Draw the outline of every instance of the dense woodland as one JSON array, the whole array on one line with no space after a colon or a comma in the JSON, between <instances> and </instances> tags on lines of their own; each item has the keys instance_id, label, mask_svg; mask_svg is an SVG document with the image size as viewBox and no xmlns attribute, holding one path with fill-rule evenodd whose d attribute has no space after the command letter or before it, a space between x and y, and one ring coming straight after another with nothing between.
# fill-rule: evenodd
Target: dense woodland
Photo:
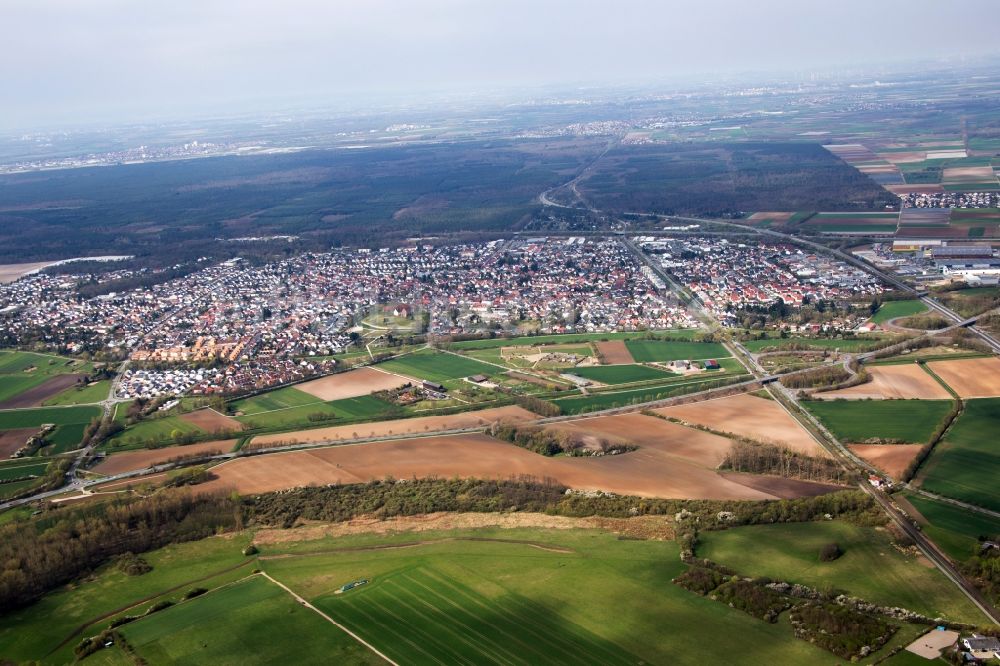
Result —
<instances>
[{"instance_id":1,"label":"dense woodland","mask_svg":"<svg viewBox=\"0 0 1000 666\"><path fill-rule=\"evenodd\" d=\"M839 463L833 459L809 456L780 446L741 441L734 441L721 467L739 472L765 474L815 481L845 484L851 482L851 474Z\"/></svg>"}]
</instances>

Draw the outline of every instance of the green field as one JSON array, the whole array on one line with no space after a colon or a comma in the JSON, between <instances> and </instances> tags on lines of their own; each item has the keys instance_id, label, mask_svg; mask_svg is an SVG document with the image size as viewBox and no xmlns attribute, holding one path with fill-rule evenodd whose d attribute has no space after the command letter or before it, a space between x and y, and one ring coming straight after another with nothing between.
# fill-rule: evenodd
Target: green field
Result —
<instances>
[{"instance_id":1,"label":"green field","mask_svg":"<svg viewBox=\"0 0 1000 666\"><path fill-rule=\"evenodd\" d=\"M147 418L127 428L113 437L107 444L107 448L120 448L124 446L136 446L148 441L162 442L172 439L176 434L189 435L187 434L200 435L206 431L183 419L176 415L170 415L151 418Z\"/></svg>"},{"instance_id":2,"label":"green field","mask_svg":"<svg viewBox=\"0 0 1000 666\"><path fill-rule=\"evenodd\" d=\"M929 523L922 526L923 531L929 536L950 556L958 560L965 559L979 552L979 538L984 537L995 539L1000 538L1000 520L983 514L971 511L910 492L904 492L903 495Z\"/></svg>"},{"instance_id":3,"label":"green field","mask_svg":"<svg viewBox=\"0 0 1000 666\"><path fill-rule=\"evenodd\" d=\"M245 415L259 414L258 413L307 405L322 402L319 398L294 387L284 387L247 398L234 401L230 406L233 412L241 412Z\"/></svg>"},{"instance_id":4,"label":"green field","mask_svg":"<svg viewBox=\"0 0 1000 666\"><path fill-rule=\"evenodd\" d=\"M888 301L883 303L871 318L871 321L878 324L882 324L896 318L913 315L925 312L927 308L920 300L902 300L900 301Z\"/></svg>"},{"instance_id":5,"label":"green field","mask_svg":"<svg viewBox=\"0 0 1000 666\"><path fill-rule=\"evenodd\" d=\"M427 380L435 382L444 382L469 376L479 374L490 376L503 372L499 368L473 359L430 349L425 349L380 363L379 368L392 372L408 376L420 380Z\"/></svg>"},{"instance_id":6,"label":"green field","mask_svg":"<svg viewBox=\"0 0 1000 666\"><path fill-rule=\"evenodd\" d=\"M769 577L777 580L802 584L821 589L839 589L882 605L898 605L932 617L942 616L953 621L980 622L981 615L953 584L935 569L919 561L919 556L904 554L894 548L886 531L837 521L740 527L718 532L703 532L697 555L731 567L744 575ZM821 547L835 541L845 553L833 562L820 562L818 557Z\"/></svg>"},{"instance_id":7,"label":"green field","mask_svg":"<svg viewBox=\"0 0 1000 666\"><path fill-rule=\"evenodd\" d=\"M94 369L92 364L65 357L12 350L0 350L0 402L13 398L22 393L43 383L54 376L70 373L87 373Z\"/></svg>"},{"instance_id":8,"label":"green field","mask_svg":"<svg viewBox=\"0 0 1000 666\"><path fill-rule=\"evenodd\" d=\"M0 411L0 430L35 427L45 424L67 425L72 424L88 424L92 418L100 416L101 410L94 406L77 406L73 407L61 407L26 409Z\"/></svg>"},{"instance_id":9,"label":"green field","mask_svg":"<svg viewBox=\"0 0 1000 666\"><path fill-rule=\"evenodd\" d=\"M964 410L943 439L935 448L919 474L919 482L924 489L994 510L1000 510L1000 494L997 489L1000 476L1000 450L997 446L997 434L1000 430L1000 398L965 400Z\"/></svg>"},{"instance_id":10,"label":"green field","mask_svg":"<svg viewBox=\"0 0 1000 666\"><path fill-rule=\"evenodd\" d=\"M315 425L337 425L345 421L356 421L376 418L384 415L392 409L391 404L370 396L362 396L327 402L314 402L313 404L238 417L237 420L251 427L262 429L275 429L313 424L309 419L310 414L323 414L332 418L328 421L316 422Z\"/></svg>"},{"instance_id":11,"label":"green field","mask_svg":"<svg viewBox=\"0 0 1000 666\"><path fill-rule=\"evenodd\" d=\"M213 664L232 663L237 654L239 664L276 664L384 663L377 656L344 632L333 627L317 613L298 604L290 594L277 585L259 575L179 604L123 627L122 634L139 655L150 663L193 664Z\"/></svg>"},{"instance_id":12,"label":"green field","mask_svg":"<svg viewBox=\"0 0 1000 666\"><path fill-rule=\"evenodd\" d=\"M50 461L46 460L40 461L36 458L26 458L24 459L13 459L0 462L0 480L10 479L28 475L42 475Z\"/></svg>"},{"instance_id":13,"label":"green field","mask_svg":"<svg viewBox=\"0 0 1000 666\"><path fill-rule=\"evenodd\" d=\"M693 360L726 358L730 356L723 345L717 343L695 342L658 341L652 340L627 340L626 345L635 361L640 363L649 362L665 362L675 360Z\"/></svg>"},{"instance_id":14,"label":"green field","mask_svg":"<svg viewBox=\"0 0 1000 666\"><path fill-rule=\"evenodd\" d=\"M822 338L789 337L787 338L770 338L758 340L751 340L741 343L746 349L754 353L765 351L788 344L794 344L818 350L837 349L844 351L855 351L864 350L877 345L882 342L883 338L854 338L844 339Z\"/></svg>"},{"instance_id":15,"label":"green field","mask_svg":"<svg viewBox=\"0 0 1000 666\"><path fill-rule=\"evenodd\" d=\"M610 365L606 366L590 366L574 368L566 371L584 378L607 384L620 384L661 379L674 376L669 373L652 367L640 365Z\"/></svg>"},{"instance_id":16,"label":"green field","mask_svg":"<svg viewBox=\"0 0 1000 666\"><path fill-rule=\"evenodd\" d=\"M498 338L478 340L470 340L455 342L450 345L456 350L483 349L516 346L526 346L588 342L607 340L627 340L647 337L650 333L644 331L630 332L580 333L527 336L512 338ZM660 333L674 337L692 337L700 331L693 329L671 329Z\"/></svg>"},{"instance_id":17,"label":"green field","mask_svg":"<svg viewBox=\"0 0 1000 666\"><path fill-rule=\"evenodd\" d=\"M591 530L480 530L420 534L420 546L398 549L378 548L387 544L413 542L413 535L326 540L276 549L304 555L265 561L266 571L401 664L505 663L512 664L572 663L631 664L697 663L703 659L706 641L711 641L713 653L740 653L747 663L837 663L832 657L804 642L793 639L786 626L767 624L675 586L669 581L684 570L674 542L617 540L616 536ZM364 577L372 582L340 596L332 593L340 584Z\"/></svg>"},{"instance_id":18,"label":"green field","mask_svg":"<svg viewBox=\"0 0 1000 666\"><path fill-rule=\"evenodd\" d=\"M862 442L870 438L893 439L911 443L923 443L927 441L952 407L951 401L941 400L844 400L823 401L817 400L803 403L832 433L844 442Z\"/></svg>"}]
</instances>

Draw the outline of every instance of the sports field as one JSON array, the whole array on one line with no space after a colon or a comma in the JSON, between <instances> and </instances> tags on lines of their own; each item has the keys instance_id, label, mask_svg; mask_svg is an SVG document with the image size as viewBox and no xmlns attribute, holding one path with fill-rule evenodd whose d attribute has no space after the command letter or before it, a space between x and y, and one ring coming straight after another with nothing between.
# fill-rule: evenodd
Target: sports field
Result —
<instances>
[{"instance_id":1,"label":"sports field","mask_svg":"<svg viewBox=\"0 0 1000 666\"><path fill-rule=\"evenodd\" d=\"M870 438L899 440L908 443L925 443L950 410L953 402L945 400L835 400L831 401L811 401L803 403L832 433L844 442L862 442Z\"/></svg>"},{"instance_id":2,"label":"sports field","mask_svg":"<svg viewBox=\"0 0 1000 666\"><path fill-rule=\"evenodd\" d=\"M883 605L898 605L932 617L942 616L955 621L980 622L981 615L959 590L919 555L905 554L895 549L886 531L837 521L739 527L719 532L703 532L697 555L731 567L745 575L770 577L776 580L803 584L822 589L838 589ZM845 553L833 562L819 562L819 552L824 545L835 541Z\"/></svg>"},{"instance_id":3,"label":"sports field","mask_svg":"<svg viewBox=\"0 0 1000 666\"><path fill-rule=\"evenodd\" d=\"M443 382L478 374L490 376L502 372L501 368L454 354L428 349L408 354L382 363L378 366L383 370L404 375L416 379Z\"/></svg>"},{"instance_id":4,"label":"sports field","mask_svg":"<svg viewBox=\"0 0 1000 666\"><path fill-rule=\"evenodd\" d=\"M122 633L139 655L149 663L198 664L220 664L237 662L243 664L323 664L340 663L361 664L385 663L369 650L315 612L298 604L289 593L276 584L258 575L166 609L122 628Z\"/></svg>"},{"instance_id":5,"label":"sports field","mask_svg":"<svg viewBox=\"0 0 1000 666\"><path fill-rule=\"evenodd\" d=\"M934 449L918 476L921 487L929 491L995 510L1000 510L1000 495L997 491L1000 477L1000 451L997 446L997 434L1000 430L1000 399L965 400L964 410L942 440Z\"/></svg>"},{"instance_id":6,"label":"sports field","mask_svg":"<svg viewBox=\"0 0 1000 666\"><path fill-rule=\"evenodd\" d=\"M898 301L888 301L883 303L871 318L871 321L878 324L883 324L893 319L918 314L926 311L927 307L919 300L902 300Z\"/></svg>"},{"instance_id":7,"label":"sports field","mask_svg":"<svg viewBox=\"0 0 1000 666\"><path fill-rule=\"evenodd\" d=\"M953 558L962 560L979 553L980 538L1000 539L1000 520L910 492L904 492L903 496L919 513L928 523L922 525L922 530Z\"/></svg>"},{"instance_id":8,"label":"sports field","mask_svg":"<svg viewBox=\"0 0 1000 666\"><path fill-rule=\"evenodd\" d=\"M627 340L626 345L635 361L640 363L649 362L665 362L675 360L696 360L725 358L731 356L720 343L663 341L651 340Z\"/></svg>"},{"instance_id":9,"label":"sports field","mask_svg":"<svg viewBox=\"0 0 1000 666\"><path fill-rule=\"evenodd\" d=\"M610 365L606 366L594 366L573 368L570 372L581 377L606 384L621 384L661 379L672 377L669 373L648 366L638 365Z\"/></svg>"}]
</instances>

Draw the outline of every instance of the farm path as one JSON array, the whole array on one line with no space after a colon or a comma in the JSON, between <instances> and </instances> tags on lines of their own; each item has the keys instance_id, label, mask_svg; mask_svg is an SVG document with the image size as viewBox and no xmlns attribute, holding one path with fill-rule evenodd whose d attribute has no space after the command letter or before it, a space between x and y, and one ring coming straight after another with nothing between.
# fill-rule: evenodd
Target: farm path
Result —
<instances>
[{"instance_id":1,"label":"farm path","mask_svg":"<svg viewBox=\"0 0 1000 666\"><path fill-rule=\"evenodd\" d=\"M345 626L341 624L299 595L286 585L272 577L266 572L261 572L262 576L283 589L287 592L299 603L304 607L316 613L328 622L344 632L369 649L392 666L399 666L399 664L391 659L372 645L353 632Z\"/></svg>"}]
</instances>

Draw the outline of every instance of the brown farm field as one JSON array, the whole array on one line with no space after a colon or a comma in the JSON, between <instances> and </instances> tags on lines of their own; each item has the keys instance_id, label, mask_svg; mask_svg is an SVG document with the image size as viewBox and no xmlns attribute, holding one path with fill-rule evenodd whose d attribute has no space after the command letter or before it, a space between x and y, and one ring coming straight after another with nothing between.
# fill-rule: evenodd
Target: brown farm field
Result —
<instances>
[{"instance_id":1,"label":"brown farm field","mask_svg":"<svg viewBox=\"0 0 1000 666\"><path fill-rule=\"evenodd\" d=\"M0 409L11 409L41 406L44 401L75 385L85 375L71 374L61 374L50 377L42 383L0 403Z\"/></svg>"},{"instance_id":2,"label":"brown farm field","mask_svg":"<svg viewBox=\"0 0 1000 666\"><path fill-rule=\"evenodd\" d=\"M883 444L854 444L847 447L860 457L877 467L894 479L899 479L907 467L919 452L923 445L917 444L891 445Z\"/></svg>"},{"instance_id":3,"label":"brown farm field","mask_svg":"<svg viewBox=\"0 0 1000 666\"><path fill-rule=\"evenodd\" d=\"M721 398L653 410L657 413L720 431L769 443L778 444L809 455L828 455L825 451L805 429L775 401L748 394L740 394Z\"/></svg>"},{"instance_id":4,"label":"brown farm field","mask_svg":"<svg viewBox=\"0 0 1000 666\"><path fill-rule=\"evenodd\" d=\"M373 392L394 389L413 382L413 380L374 368L365 367L342 373L338 373L300 384L294 387L324 401L329 401L366 395Z\"/></svg>"},{"instance_id":5,"label":"brown farm field","mask_svg":"<svg viewBox=\"0 0 1000 666\"><path fill-rule=\"evenodd\" d=\"M960 397L965 398L1000 397L1000 358L992 356L983 358L959 359L927 362L927 366L953 389Z\"/></svg>"},{"instance_id":6,"label":"brown farm field","mask_svg":"<svg viewBox=\"0 0 1000 666\"><path fill-rule=\"evenodd\" d=\"M419 417L342 426L336 426L254 437L251 443L253 447L278 445L292 443L305 443L397 435L401 436L419 434L430 431L468 428L486 425L496 421L515 422L524 422L536 420L539 416L516 405L498 408L458 413L454 415Z\"/></svg>"},{"instance_id":7,"label":"brown farm field","mask_svg":"<svg viewBox=\"0 0 1000 666\"><path fill-rule=\"evenodd\" d=\"M34 263L6 264L0 266L0 284L5 284L13 282L26 275L34 271L40 270L52 264L54 262L36 262Z\"/></svg>"},{"instance_id":8,"label":"brown farm field","mask_svg":"<svg viewBox=\"0 0 1000 666\"><path fill-rule=\"evenodd\" d=\"M235 419L226 416L210 408L204 408L191 412L180 414L179 418L207 432L236 431L243 429L245 425Z\"/></svg>"},{"instance_id":9,"label":"brown farm field","mask_svg":"<svg viewBox=\"0 0 1000 666\"><path fill-rule=\"evenodd\" d=\"M163 463L172 458L216 451L223 453L232 451L237 440L219 440L188 445L166 447L157 449L129 451L109 456L95 467L94 471L104 475L111 476L118 474L142 469Z\"/></svg>"},{"instance_id":10,"label":"brown farm field","mask_svg":"<svg viewBox=\"0 0 1000 666\"><path fill-rule=\"evenodd\" d=\"M945 400L951 397L950 393L916 363L901 365L874 366L867 369L873 381L840 390L816 393L816 397L825 400L842 399L924 399Z\"/></svg>"},{"instance_id":11,"label":"brown farm field","mask_svg":"<svg viewBox=\"0 0 1000 666\"><path fill-rule=\"evenodd\" d=\"M595 490L647 497L707 499L767 499L813 495L831 490L833 486L750 475L722 475L715 468L730 445L729 439L638 413L563 422L551 427L620 441L624 436L639 445L638 450L619 455L595 457L546 457L479 433L404 439L280 453L229 461L212 469L217 478L199 487L209 490L234 489L242 493L259 493L312 484L357 483L383 478L446 477L504 479L523 476L552 480L578 490Z\"/></svg>"},{"instance_id":12,"label":"brown farm field","mask_svg":"<svg viewBox=\"0 0 1000 666\"><path fill-rule=\"evenodd\" d=\"M604 364L633 364L635 361L623 340L613 340L611 341L600 341L595 343L598 350L603 357Z\"/></svg>"},{"instance_id":13,"label":"brown farm field","mask_svg":"<svg viewBox=\"0 0 1000 666\"><path fill-rule=\"evenodd\" d=\"M0 459L8 458L16 451L24 445L27 439L38 432L39 428L22 428L20 429L13 429L4 431L0 431Z\"/></svg>"}]
</instances>

